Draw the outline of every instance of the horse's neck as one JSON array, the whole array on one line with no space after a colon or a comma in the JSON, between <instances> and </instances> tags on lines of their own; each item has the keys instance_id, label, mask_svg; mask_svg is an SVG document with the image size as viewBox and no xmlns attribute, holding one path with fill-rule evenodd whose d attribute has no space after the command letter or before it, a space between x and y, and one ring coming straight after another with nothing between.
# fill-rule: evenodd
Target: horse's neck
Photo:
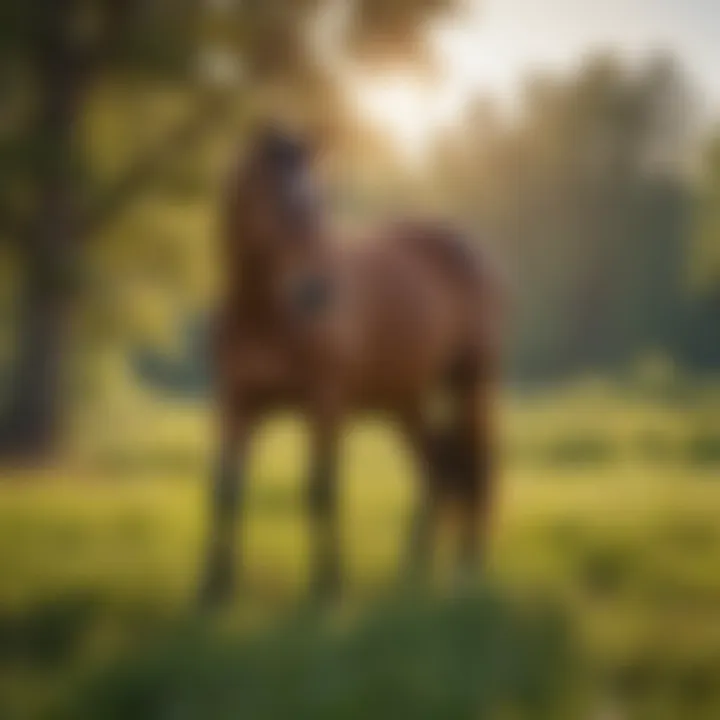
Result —
<instances>
[{"instance_id":1,"label":"horse's neck","mask_svg":"<svg viewBox=\"0 0 720 720\"><path fill-rule=\"evenodd\" d=\"M226 304L230 306L236 314L242 317L246 323L256 325L269 325L278 321L281 316L281 308L271 273L265 269L249 262L244 262L232 268L228 278L226 294Z\"/></svg>"}]
</instances>

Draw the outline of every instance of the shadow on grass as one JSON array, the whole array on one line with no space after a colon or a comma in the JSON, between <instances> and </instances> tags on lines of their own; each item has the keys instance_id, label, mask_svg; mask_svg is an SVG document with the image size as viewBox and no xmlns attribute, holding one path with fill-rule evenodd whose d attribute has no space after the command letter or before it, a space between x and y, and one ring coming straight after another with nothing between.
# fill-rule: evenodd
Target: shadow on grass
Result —
<instances>
[{"instance_id":1,"label":"shadow on grass","mask_svg":"<svg viewBox=\"0 0 720 720\"><path fill-rule=\"evenodd\" d=\"M711 466L720 465L720 433L715 433L708 431L697 431L688 439L685 450L685 454L688 464L699 466Z\"/></svg>"},{"instance_id":2,"label":"shadow on grass","mask_svg":"<svg viewBox=\"0 0 720 720\"><path fill-rule=\"evenodd\" d=\"M96 623L100 606L92 596L83 594L69 594L64 596L33 604L16 611L4 609L0 612L0 666L20 663L39 668L51 667L68 659L74 654L88 633L88 629Z\"/></svg>"},{"instance_id":3,"label":"shadow on grass","mask_svg":"<svg viewBox=\"0 0 720 720\"><path fill-rule=\"evenodd\" d=\"M407 718L577 718L582 666L572 635L558 610L541 602L517 601L486 592L452 600L406 597L352 612L324 614L313 611L295 614L272 627L250 634L208 622L187 624L142 643L100 671L86 677L69 692L62 708L49 717L67 720L114 719L153 720L168 718L207 720L230 718L272 719Z\"/></svg>"}]
</instances>

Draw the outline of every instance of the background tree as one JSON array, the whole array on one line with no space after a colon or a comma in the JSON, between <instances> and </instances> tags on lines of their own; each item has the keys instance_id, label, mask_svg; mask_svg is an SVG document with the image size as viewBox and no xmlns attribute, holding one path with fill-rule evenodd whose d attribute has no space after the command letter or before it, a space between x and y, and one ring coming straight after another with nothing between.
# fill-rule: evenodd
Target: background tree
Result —
<instances>
[{"instance_id":1,"label":"background tree","mask_svg":"<svg viewBox=\"0 0 720 720\"><path fill-rule=\"evenodd\" d=\"M436 172L451 197L450 205L474 227L484 229L514 264L520 308L516 359L519 373L547 378L582 369L616 367L647 346L679 349L677 338L686 291L686 260L691 253L692 178L688 170L694 148L688 85L677 65L663 57L636 71L609 57L596 57L567 79L540 77L530 80L518 115L504 120L484 100L471 109L463 126L444 140Z\"/></svg>"},{"instance_id":2,"label":"background tree","mask_svg":"<svg viewBox=\"0 0 720 720\"><path fill-rule=\"evenodd\" d=\"M0 186L1 235L20 283L15 308L15 340L4 418L0 426L0 449L5 454L39 457L53 446L63 414L63 361L69 349L69 325L78 307L88 304L88 294L79 290L78 277L95 238L106 238L127 207L190 155L194 141L207 140L233 109L272 89L290 100L328 98L333 77L317 57L313 32L318 22L339 4L328 0L251 0L208 3L194 0L47 0L30 4L12 0L0 9L0 60L5 103L0 130L0 153L3 159ZM391 61L416 59L422 44L422 22L453 7L452 0L401 0L380 3L370 0L342 4L343 22L335 26L332 47L347 54ZM96 152L99 100L114 106L134 135ZM166 94L182 109L161 128L158 119L144 112L145 124L137 124L140 108L155 104ZM198 80L198 67L208 77L243 75L244 91L209 92Z\"/></svg>"}]
</instances>

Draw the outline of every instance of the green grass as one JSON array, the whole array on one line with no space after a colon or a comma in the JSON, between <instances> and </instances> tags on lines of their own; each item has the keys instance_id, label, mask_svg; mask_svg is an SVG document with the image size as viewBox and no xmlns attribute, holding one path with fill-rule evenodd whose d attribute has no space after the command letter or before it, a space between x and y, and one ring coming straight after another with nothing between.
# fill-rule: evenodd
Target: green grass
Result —
<instances>
[{"instance_id":1,"label":"green grass","mask_svg":"<svg viewBox=\"0 0 720 720\"><path fill-rule=\"evenodd\" d=\"M487 584L479 594L454 600L447 584L448 552L442 554L436 586L429 594L396 597L396 571L412 500L411 463L390 432L379 426L365 426L349 438L342 483L346 599L330 618L304 614L308 528L302 502L303 436L291 422L275 423L262 437L253 457L244 535L244 591L230 614L214 622L197 623L190 611L203 530L209 440L206 419L200 412L149 408L140 422L97 427L74 461L43 477L7 477L0 489L0 717L129 718L230 718L242 703L249 718L457 717L526 718L596 717L601 710L619 718L715 718L720 716L720 469L717 459L718 407L712 396L683 403L643 399L623 400L585 391L509 403L504 411L505 461Z\"/></svg>"}]
</instances>

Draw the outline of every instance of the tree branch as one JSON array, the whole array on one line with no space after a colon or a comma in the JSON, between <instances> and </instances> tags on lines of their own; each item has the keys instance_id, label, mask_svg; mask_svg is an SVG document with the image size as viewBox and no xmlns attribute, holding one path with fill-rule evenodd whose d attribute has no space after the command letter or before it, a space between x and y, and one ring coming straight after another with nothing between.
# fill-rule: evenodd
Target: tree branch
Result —
<instances>
[{"instance_id":1,"label":"tree branch","mask_svg":"<svg viewBox=\"0 0 720 720\"><path fill-rule=\"evenodd\" d=\"M29 230L29 224L26 219L15 209L11 203L4 199L0 199L0 243L5 244L22 244Z\"/></svg>"},{"instance_id":2,"label":"tree branch","mask_svg":"<svg viewBox=\"0 0 720 720\"><path fill-rule=\"evenodd\" d=\"M81 239L88 239L100 233L112 219L134 201L157 177L177 155L186 152L188 146L193 144L213 128L221 124L228 116L233 104L231 98L214 95L205 99L195 112L179 124L154 148L145 154L125 172L123 176L104 192L99 200L86 214L81 226Z\"/></svg>"}]
</instances>

